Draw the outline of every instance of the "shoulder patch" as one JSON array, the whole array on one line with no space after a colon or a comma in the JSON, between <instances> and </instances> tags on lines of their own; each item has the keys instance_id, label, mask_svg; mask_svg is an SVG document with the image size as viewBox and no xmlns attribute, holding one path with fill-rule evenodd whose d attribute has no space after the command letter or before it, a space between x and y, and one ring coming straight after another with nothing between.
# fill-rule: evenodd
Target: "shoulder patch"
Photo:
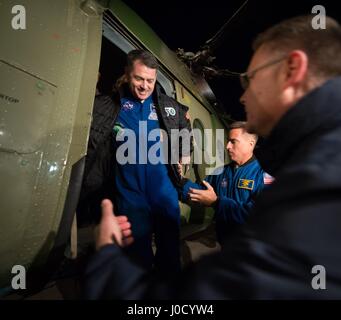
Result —
<instances>
[{"instance_id":1,"label":"shoulder patch","mask_svg":"<svg viewBox=\"0 0 341 320\"><path fill-rule=\"evenodd\" d=\"M251 190L253 190L254 186L254 180L244 179L239 179L238 184L238 188L246 189Z\"/></svg>"},{"instance_id":2,"label":"shoulder patch","mask_svg":"<svg viewBox=\"0 0 341 320\"><path fill-rule=\"evenodd\" d=\"M167 117L171 116L175 116L176 114L176 110L172 107L166 107L164 108L167 114Z\"/></svg>"},{"instance_id":3,"label":"shoulder patch","mask_svg":"<svg viewBox=\"0 0 341 320\"><path fill-rule=\"evenodd\" d=\"M274 177L273 177L269 174L265 172L264 171L263 177L263 181L265 185L269 185L273 183L275 179Z\"/></svg>"}]
</instances>

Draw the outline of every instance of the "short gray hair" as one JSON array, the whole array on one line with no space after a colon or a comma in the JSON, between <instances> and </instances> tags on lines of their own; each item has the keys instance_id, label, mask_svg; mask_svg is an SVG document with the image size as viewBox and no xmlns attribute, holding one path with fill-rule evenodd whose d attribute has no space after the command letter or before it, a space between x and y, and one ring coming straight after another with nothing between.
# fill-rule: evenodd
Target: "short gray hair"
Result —
<instances>
[{"instance_id":1,"label":"short gray hair","mask_svg":"<svg viewBox=\"0 0 341 320\"><path fill-rule=\"evenodd\" d=\"M129 52L127 56L127 66L128 70L131 70L133 66L135 61L139 60L140 61L149 68L157 70L159 67L157 59L155 58L153 54L148 51L139 49L137 49Z\"/></svg>"},{"instance_id":2,"label":"short gray hair","mask_svg":"<svg viewBox=\"0 0 341 320\"><path fill-rule=\"evenodd\" d=\"M336 20L330 17L326 17L326 29L313 29L311 23L315 15L304 15L285 20L271 27L257 36L253 43L253 50L255 51L262 45L271 50L286 53L293 50L302 50L307 54L312 75L324 78L328 78L341 75L341 27Z\"/></svg>"}]
</instances>

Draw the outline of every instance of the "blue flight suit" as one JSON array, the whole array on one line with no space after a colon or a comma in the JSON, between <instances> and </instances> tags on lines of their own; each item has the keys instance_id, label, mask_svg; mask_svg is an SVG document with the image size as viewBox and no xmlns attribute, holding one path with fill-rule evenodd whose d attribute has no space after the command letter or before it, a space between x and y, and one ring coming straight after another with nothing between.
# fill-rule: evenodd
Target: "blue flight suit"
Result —
<instances>
[{"instance_id":1,"label":"blue flight suit","mask_svg":"<svg viewBox=\"0 0 341 320\"><path fill-rule=\"evenodd\" d=\"M180 211L177 191L169 177L167 168L165 164L162 146L155 154L162 159L161 163L154 164L139 154L139 146L147 146L148 150L157 142L153 141L146 141L147 135L155 128L159 133L159 123L152 96L141 102L129 96L121 99L121 109L115 123L114 130L114 146L116 155L115 172L115 213L123 215L127 215L132 226L134 244L126 249L131 256L139 261L144 267L149 268L154 264L156 270L160 270L164 273L173 273L180 270L180 248L179 241ZM117 141L117 136L123 134L128 128L134 131L136 138L136 143L129 152L135 151L136 160L136 164L129 163L121 164L117 161L117 150L125 141ZM139 133L139 125L140 121L146 121L146 131ZM152 249L152 236L154 232L156 248L155 258ZM160 142L160 137L156 140Z\"/></svg>"},{"instance_id":2,"label":"blue flight suit","mask_svg":"<svg viewBox=\"0 0 341 320\"><path fill-rule=\"evenodd\" d=\"M254 197L264 188L264 177L265 173L256 158L252 157L251 159L241 166L237 166L232 162L224 166L222 173L215 175L207 176L204 180L210 183L218 197L215 207L216 226L217 238L221 244L225 236L237 226L244 223L254 204ZM187 180L181 191L181 197L184 201L188 201L189 188L200 189L207 189L202 185L197 184Z\"/></svg>"}]
</instances>

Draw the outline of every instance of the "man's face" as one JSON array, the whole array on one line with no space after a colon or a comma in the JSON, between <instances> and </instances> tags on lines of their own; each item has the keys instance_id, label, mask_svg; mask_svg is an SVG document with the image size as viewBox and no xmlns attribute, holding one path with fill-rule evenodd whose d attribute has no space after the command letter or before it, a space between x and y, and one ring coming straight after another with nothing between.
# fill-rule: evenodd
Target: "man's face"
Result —
<instances>
[{"instance_id":1,"label":"man's face","mask_svg":"<svg viewBox=\"0 0 341 320\"><path fill-rule=\"evenodd\" d=\"M246 128L249 133L256 133L262 136L268 135L276 120L281 96L280 75L280 69L283 65L283 60L256 71L250 80L248 88L245 91L240 100L244 104L247 117L247 121ZM248 72L252 73L253 70L272 61L279 58L269 51L261 47L255 52L248 68Z\"/></svg>"},{"instance_id":2,"label":"man's face","mask_svg":"<svg viewBox=\"0 0 341 320\"><path fill-rule=\"evenodd\" d=\"M240 165L244 164L247 161L252 157L254 145L254 141L253 143L250 135L246 133L240 127L235 129L231 129L229 133L228 142L226 148L228 152L230 159Z\"/></svg>"},{"instance_id":3,"label":"man's face","mask_svg":"<svg viewBox=\"0 0 341 320\"><path fill-rule=\"evenodd\" d=\"M143 64L140 60L136 60L133 65L132 69L129 71L128 76L129 88L134 97L140 100L144 100L148 98L152 93L155 87L157 70L150 68Z\"/></svg>"}]
</instances>

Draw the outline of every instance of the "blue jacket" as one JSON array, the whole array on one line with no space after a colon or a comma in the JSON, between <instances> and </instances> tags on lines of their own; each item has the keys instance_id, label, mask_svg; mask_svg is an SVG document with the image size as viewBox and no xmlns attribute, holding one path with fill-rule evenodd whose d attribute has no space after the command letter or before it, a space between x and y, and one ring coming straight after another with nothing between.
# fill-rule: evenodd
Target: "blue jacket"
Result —
<instances>
[{"instance_id":1,"label":"blue jacket","mask_svg":"<svg viewBox=\"0 0 341 320\"><path fill-rule=\"evenodd\" d=\"M218 197L215 207L216 219L225 224L231 226L235 224L243 224L253 206L255 197L263 188L264 184L263 180L264 172L256 158L253 157L242 166L236 167L234 162L224 166L223 172L219 174L207 176L204 180L208 182L212 186ZM189 188L200 189L206 189L205 187L188 180L181 191L181 199L184 201L189 201L188 196Z\"/></svg>"}]
</instances>

